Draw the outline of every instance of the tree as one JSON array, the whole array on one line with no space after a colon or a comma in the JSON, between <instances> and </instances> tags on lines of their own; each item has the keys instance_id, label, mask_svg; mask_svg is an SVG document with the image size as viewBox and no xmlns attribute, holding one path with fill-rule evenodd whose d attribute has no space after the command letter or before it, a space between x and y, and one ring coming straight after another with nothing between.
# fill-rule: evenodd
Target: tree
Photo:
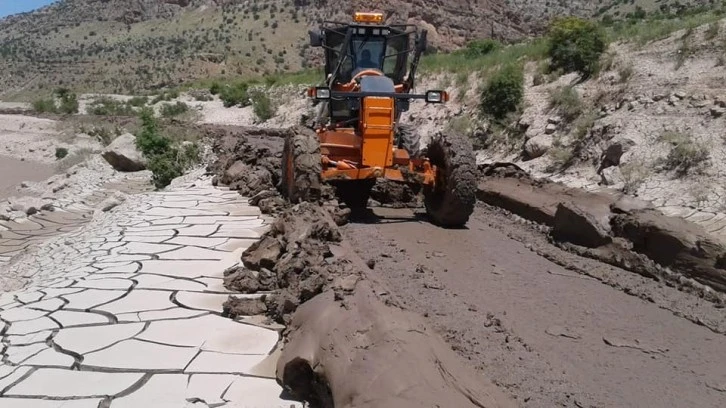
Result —
<instances>
[{"instance_id":1,"label":"tree","mask_svg":"<svg viewBox=\"0 0 726 408\"><path fill-rule=\"evenodd\" d=\"M596 23L575 17L566 17L554 21L549 30L549 46L548 53L551 60L551 66L554 71L560 69L566 72L579 72L585 77L589 77L598 71L600 55L606 50L605 35Z\"/></svg>"}]
</instances>

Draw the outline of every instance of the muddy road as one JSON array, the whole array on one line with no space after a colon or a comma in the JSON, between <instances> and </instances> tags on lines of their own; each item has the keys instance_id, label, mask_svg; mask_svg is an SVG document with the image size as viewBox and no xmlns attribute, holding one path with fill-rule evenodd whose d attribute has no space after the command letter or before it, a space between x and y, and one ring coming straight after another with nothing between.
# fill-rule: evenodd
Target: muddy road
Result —
<instances>
[{"instance_id":1,"label":"muddy road","mask_svg":"<svg viewBox=\"0 0 726 408\"><path fill-rule=\"evenodd\" d=\"M726 407L726 337L724 333L726 313L708 302L657 282L592 260L578 257L551 245L539 227L520 221L496 209L480 204L465 230L445 230L428 223L417 210L376 208L342 228L344 237L371 269L366 274L390 290L391 300L407 309L424 315L462 357L527 407Z\"/></svg>"}]
</instances>

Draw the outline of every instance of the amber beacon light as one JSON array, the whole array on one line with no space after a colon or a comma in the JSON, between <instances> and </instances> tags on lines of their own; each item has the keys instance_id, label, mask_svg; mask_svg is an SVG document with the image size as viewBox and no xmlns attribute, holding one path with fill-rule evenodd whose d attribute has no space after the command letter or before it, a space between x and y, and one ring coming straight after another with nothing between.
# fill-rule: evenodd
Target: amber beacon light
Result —
<instances>
[{"instance_id":1,"label":"amber beacon light","mask_svg":"<svg viewBox=\"0 0 726 408\"><path fill-rule=\"evenodd\" d=\"M356 12L354 16L354 21L360 23L379 23L377 24L383 23L383 13L374 13Z\"/></svg>"}]
</instances>

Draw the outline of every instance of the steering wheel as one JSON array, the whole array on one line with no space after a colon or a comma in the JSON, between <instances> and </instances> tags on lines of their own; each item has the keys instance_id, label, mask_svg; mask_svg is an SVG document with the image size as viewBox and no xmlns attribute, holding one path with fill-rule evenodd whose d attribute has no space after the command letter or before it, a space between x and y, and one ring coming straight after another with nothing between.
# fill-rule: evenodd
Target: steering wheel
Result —
<instances>
[{"instance_id":1,"label":"steering wheel","mask_svg":"<svg viewBox=\"0 0 726 408\"><path fill-rule=\"evenodd\" d=\"M384 76L383 72L377 69L364 69L353 76L349 83L344 86L347 88L356 89L358 86L358 80L363 76L369 75L372 76Z\"/></svg>"}]
</instances>

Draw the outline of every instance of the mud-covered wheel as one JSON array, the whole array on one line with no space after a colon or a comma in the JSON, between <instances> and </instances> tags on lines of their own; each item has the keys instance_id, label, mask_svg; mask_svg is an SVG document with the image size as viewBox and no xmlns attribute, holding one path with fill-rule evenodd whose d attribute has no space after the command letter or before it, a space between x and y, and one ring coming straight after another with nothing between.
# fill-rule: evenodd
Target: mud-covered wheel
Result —
<instances>
[{"instance_id":1,"label":"mud-covered wheel","mask_svg":"<svg viewBox=\"0 0 726 408\"><path fill-rule=\"evenodd\" d=\"M397 129L397 133L400 147L407 151L410 157L418 157L420 150L420 135L415 129L412 125L404 124L398 124Z\"/></svg>"},{"instance_id":2,"label":"mud-covered wheel","mask_svg":"<svg viewBox=\"0 0 726 408\"><path fill-rule=\"evenodd\" d=\"M339 181L332 183L336 191L336 195L340 201L346 204L350 208L354 210L359 210L367 208L369 198L370 198L372 189L375 185L376 181L375 179L364 179L362 180Z\"/></svg>"},{"instance_id":3,"label":"mud-covered wheel","mask_svg":"<svg viewBox=\"0 0 726 408\"><path fill-rule=\"evenodd\" d=\"M283 151L281 171L280 191L290 202L295 203L306 201L316 201L320 198L321 190L321 175L322 167L319 138L315 132L302 126L294 127L285 140Z\"/></svg>"},{"instance_id":4,"label":"mud-covered wheel","mask_svg":"<svg viewBox=\"0 0 726 408\"><path fill-rule=\"evenodd\" d=\"M447 135L436 135L427 148L425 153L432 165L437 166L437 172L435 188L428 187L424 189L424 201L427 213L434 223L444 227L451 228L463 227L468 221L474 209L476 198L477 179L476 174L476 161L472 145L469 139L460 133L452 133Z\"/></svg>"}]
</instances>

